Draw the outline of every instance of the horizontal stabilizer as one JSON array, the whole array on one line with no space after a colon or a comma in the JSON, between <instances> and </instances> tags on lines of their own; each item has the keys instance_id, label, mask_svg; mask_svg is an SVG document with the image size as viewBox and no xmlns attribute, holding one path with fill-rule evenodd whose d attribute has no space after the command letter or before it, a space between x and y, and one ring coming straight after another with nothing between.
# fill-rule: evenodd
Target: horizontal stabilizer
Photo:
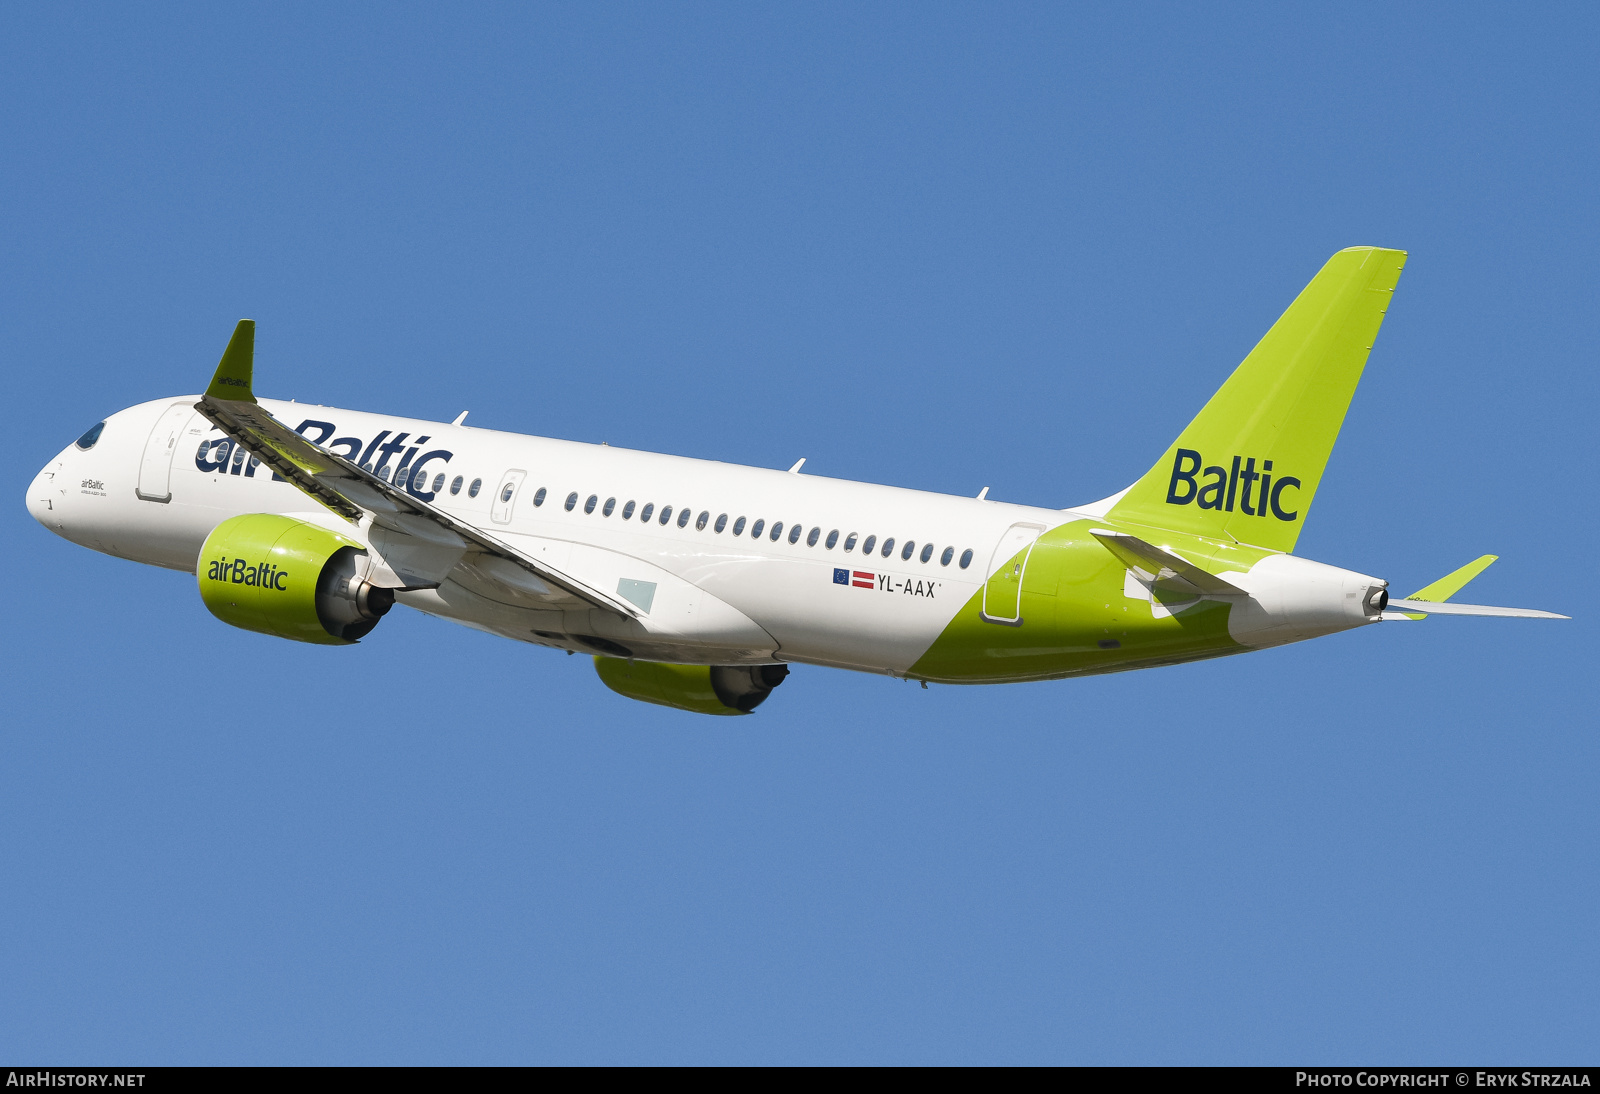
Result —
<instances>
[{"instance_id":1,"label":"horizontal stabilizer","mask_svg":"<svg viewBox=\"0 0 1600 1094\"><path fill-rule=\"evenodd\" d=\"M1448 600L1497 560L1498 556L1486 554L1417 591L1404 599L1418 601L1443 602ZM1426 617L1422 615L1413 615L1408 618L1420 621Z\"/></svg>"},{"instance_id":2,"label":"horizontal stabilizer","mask_svg":"<svg viewBox=\"0 0 1600 1094\"><path fill-rule=\"evenodd\" d=\"M1129 534L1103 530L1092 530L1091 534L1141 580L1161 591L1182 595L1227 596L1246 596L1245 591L1165 550Z\"/></svg>"},{"instance_id":3,"label":"horizontal stabilizer","mask_svg":"<svg viewBox=\"0 0 1600 1094\"><path fill-rule=\"evenodd\" d=\"M1389 600L1383 619L1409 618L1411 613L1418 612L1428 614L1558 619L1569 619L1569 616L1540 610L1413 600Z\"/></svg>"}]
</instances>

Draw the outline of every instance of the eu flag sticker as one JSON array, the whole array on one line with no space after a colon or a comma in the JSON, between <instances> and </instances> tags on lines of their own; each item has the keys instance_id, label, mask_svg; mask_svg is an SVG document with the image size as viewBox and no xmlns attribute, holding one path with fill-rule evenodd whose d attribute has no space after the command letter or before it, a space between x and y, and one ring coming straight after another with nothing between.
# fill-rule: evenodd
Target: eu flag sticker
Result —
<instances>
[{"instance_id":1,"label":"eu flag sticker","mask_svg":"<svg viewBox=\"0 0 1600 1094\"><path fill-rule=\"evenodd\" d=\"M846 569L835 568L833 571L833 583L843 585L849 585L850 581L850 572Z\"/></svg>"}]
</instances>

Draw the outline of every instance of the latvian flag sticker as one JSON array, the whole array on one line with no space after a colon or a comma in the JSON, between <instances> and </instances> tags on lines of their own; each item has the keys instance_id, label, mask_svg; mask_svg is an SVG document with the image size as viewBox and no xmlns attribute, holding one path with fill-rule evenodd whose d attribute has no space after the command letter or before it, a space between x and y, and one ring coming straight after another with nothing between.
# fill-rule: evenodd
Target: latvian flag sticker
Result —
<instances>
[{"instance_id":1,"label":"latvian flag sticker","mask_svg":"<svg viewBox=\"0 0 1600 1094\"><path fill-rule=\"evenodd\" d=\"M839 568L834 568L833 573L833 583L859 588L871 589L875 587L875 575L869 572L855 571Z\"/></svg>"}]
</instances>

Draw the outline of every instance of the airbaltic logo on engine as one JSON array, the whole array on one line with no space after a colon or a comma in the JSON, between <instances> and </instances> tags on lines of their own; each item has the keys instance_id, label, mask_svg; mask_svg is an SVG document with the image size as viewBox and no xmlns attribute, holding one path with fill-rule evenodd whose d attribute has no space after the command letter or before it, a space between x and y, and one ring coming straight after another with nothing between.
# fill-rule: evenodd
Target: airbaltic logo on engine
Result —
<instances>
[{"instance_id":1,"label":"airbaltic logo on engine","mask_svg":"<svg viewBox=\"0 0 1600 1094\"><path fill-rule=\"evenodd\" d=\"M269 563L261 563L253 566L240 559L230 560L224 556L211 563L207 575L209 580L226 583L271 589L279 591L287 591L287 572Z\"/></svg>"},{"instance_id":2,"label":"airbaltic logo on engine","mask_svg":"<svg viewBox=\"0 0 1600 1094\"><path fill-rule=\"evenodd\" d=\"M1197 504L1199 508L1234 511L1237 501L1239 510L1247 515L1264 516L1269 512L1280 521L1295 521L1299 514L1298 510L1285 511L1286 490L1300 491L1301 480L1288 476L1273 477L1274 460L1263 460L1259 474L1255 458L1232 457L1231 470L1215 465L1202 468L1203 458L1197 450L1177 449L1175 457L1166 502L1175 505ZM1207 478L1203 486L1198 479L1202 474Z\"/></svg>"}]
</instances>

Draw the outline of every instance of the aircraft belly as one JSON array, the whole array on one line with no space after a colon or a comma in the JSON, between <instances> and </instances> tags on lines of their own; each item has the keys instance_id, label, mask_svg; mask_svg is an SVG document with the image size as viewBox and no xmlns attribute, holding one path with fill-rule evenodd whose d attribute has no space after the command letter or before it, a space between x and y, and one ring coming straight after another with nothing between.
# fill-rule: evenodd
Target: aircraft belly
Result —
<instances>
[{"instance_id":1,"label":"aircraft belly","mask_svg":"<svg viewBox=\"0 0 1600 1094\"><path fill-rule=\"evenodd\" d=\"M517 638L536 630L546 638L569 636L596 638L619 644L629 652L642 658L706 663L771 662L779 645L770 633L724 601L654 563L632 555L586 544L505 532L507 543L595 588L616 593L639 609L639 616L629 619L609 611L573 608L541 600L536 590L511 586L481 574L471 564L458 567L437 603L425 609L453 615L460 613L518 631ZM482 609L475 602L494 605Z\"/></svg>"}]
</instances>

